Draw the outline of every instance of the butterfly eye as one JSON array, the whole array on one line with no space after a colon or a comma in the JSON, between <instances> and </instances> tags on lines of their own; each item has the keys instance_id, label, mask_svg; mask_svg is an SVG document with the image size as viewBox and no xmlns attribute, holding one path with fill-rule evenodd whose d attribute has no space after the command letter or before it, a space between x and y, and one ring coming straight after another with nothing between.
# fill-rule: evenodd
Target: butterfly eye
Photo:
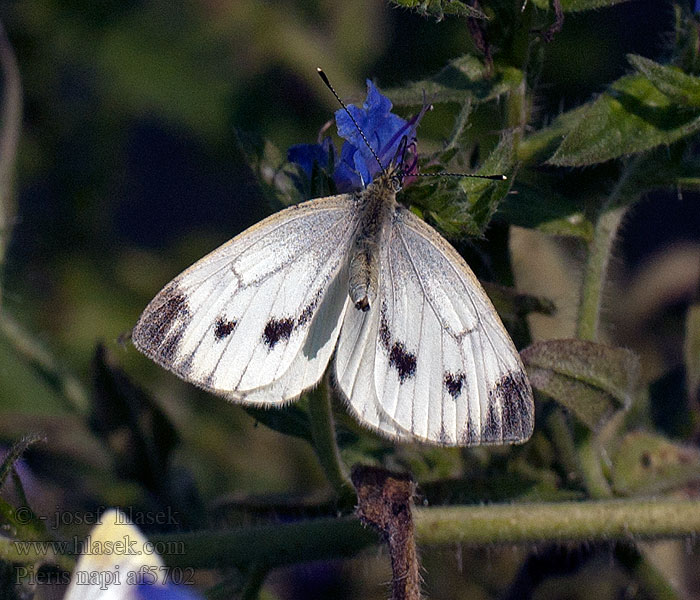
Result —
<instances>
[{"instance_id":1,"label":"butterfly eye","mask_svg":"<svg viewBox=\"0 0 700 600\"><path fill-rule=\"evenodd\" d=\"M395 175L391 177L391 184L394 191L395 192L396 192L400 191L402 187L402 183L401 178L399 175Z\"/></svg>"}]
</instances>

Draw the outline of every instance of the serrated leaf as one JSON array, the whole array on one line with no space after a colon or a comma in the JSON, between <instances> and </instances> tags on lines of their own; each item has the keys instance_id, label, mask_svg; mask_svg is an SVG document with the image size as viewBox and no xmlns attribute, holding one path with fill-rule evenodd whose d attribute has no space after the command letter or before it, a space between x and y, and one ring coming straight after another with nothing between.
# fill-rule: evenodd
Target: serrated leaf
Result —
<instances>
[{"instance_id":1,"label":"serrated leaf","mask_svg":"<svg viewBox=\"0 0 700 600\"><path fill-rule=\"evenodd\" d=\"M642 56L629 54L627 57L630 63L641 73L661 92L676 102L692 107L700 107L700 78L684 73L679 67L662 65Z\"/></svg>"},{"instance_id":2,"label":"serrated leaf","mask_svg":"<svg viewBox=\"0 0 700 600\"><path fill-rule=\"evenodd\" d=\"M463 103L469 99L474 103L487 102L516 88L522 83L523 75L522 71L506 65L496 65L493 73L477 56L465 55L449 62L448 65L431 78L408 84L400 88L394 88L384 92L391 99L394 105L403 106L423 105L424 95L430 103L458 102Z\"/></svg>"},{"instance_id":3,"label":"serrated leaf","mask_svg":"<svg viewBox=\"0 0 700 600\"><path fill-rule=\"evenodd\" d=\"M579 12L607 7L629 1L631 0L561 0L561 6L564 12ZM543 10L548 10L551 6L552 0L531 0L537 7Z\"/></svg>"},{"instance_id":4,"label":"serrated leaf","mask_svg":"<svg viewBox=\"0 0 700 600\"><path fill-rule=\"evenodd\" d=\"M488 17L481 11L458 0L390 0L391 4L405 8L416 10L419 14L428 15L440 20L446 15L450 15L480 19L488 19Z\"/></svg>"},{"instance_id":5,"label":"serrated leaf","mask_svg":"<svg viewBox=\"0 0 700 600\"><path fill-rule=\"evenodd\" d=\"M653 85L645 75L630 75L621 78L595 100L560 117L553 126L556 133L561 130L561 119L575 124L568 132L548 163L559 166L584 166L602 162L648 150L663 144L669 144L700 130L700 109L690 110L677 104Z\"/></svg>"},{"instance_id":6,"label":"serrated leaf","mask_svg":"<svg viewBox=\"0 0 700 600\"><path fill-rule=\"evenodd\" d=\"M532 387L551 397L574 413L588 427L596 431L615 411L629 407L637 386L639 374L639 363L635 354L628 350L575 339L538 342L523 350L521 356L526 367Z\"/></svg>"},{"instance_id":7,"label":"serrated leaf","mask_svg":"<svg viewBox=\"0 0 700 600\"><path fill-rule=\"evenodd\" d=\"M689 306L686 315L684 350L684 355L688 394L691 399L700 400L700 303Z\"/></svg>"},{"instance_id":8,"label":"serrated leaf","mask_svg":"<svg viewBox=\"0 0 700 600\"><path fill-rule=\"evenodd\" d=\"M631 432L625 436L612 458L612 484L618 493L626 495L654 494L678 488L693 483L700 482L700 449L674 443L660 435L644 432Z\"/></svg>"}]
</instances>

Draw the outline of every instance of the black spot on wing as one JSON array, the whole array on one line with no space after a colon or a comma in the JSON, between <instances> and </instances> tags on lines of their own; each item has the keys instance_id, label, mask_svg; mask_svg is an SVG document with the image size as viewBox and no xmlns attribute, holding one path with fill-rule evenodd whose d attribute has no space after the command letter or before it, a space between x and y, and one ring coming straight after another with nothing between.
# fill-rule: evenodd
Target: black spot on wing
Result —
<instances>
[{"instance_id":1,"label":"black spot on wing","mask_svg":"<svg viewBox=\"0 0 700 600\"><path fill-rule=\"evenodd\" d=\"M216 321L214 331L214 335L218 342L229 336L235 329L237 325L237 321L233 320L227 320L221 317Z\"/></svg>"},{"instance_id":2,"label":"black spot on wing","mask_svg":"<svg viewBox=\"0 0 700 600\"><path fill-rule=\"evenodd\" d=\"M529 438L532 433L534 425L534 420L531 388L525 375L522 371L508 373L498 380L489 394L489 403L497 402L501 405L503 440L513 442L523 441Z\"/></svg>"},{"instance_id":3,"label":"black spot on wing","mask_svg":"<svg viewBox=\"0 0 700 600\"><path fill-rule=\"evenodd\" d=\"M322 295L322 290L319 290L314 298L301 312L299 316L296 320L295 327L302 327L312 319L314 312L318 305Z\"/></svg>"},{"instance_id":4,"label":"black spot on wing","mask_svg":"<svg viewBox=\"0 0 700 600\"><path fill-rule=\"evenodd\" d=\"M450 441L445 429L444 423L442 423L441 426L439 434L438 439L439 444L444 445L448 445Z\"/></svg>"},{"instance_id":5,"label":"black spot on wing","mask_svg":"<svg viewBox=\"0 0 700 600\"><path fill-rule=\"evenodd\" d=\"M263 340L271 351L278 342L288 340L294 330L303 327L310 322L319 303L323 294L322 288L316 294L313 300L307 305L302 310L297 318L289 317L270 319L266 325L263 332Z\"/></svg>"},{"instance_id":6,"label":"black spot on wing","mask_svg":"<svg viewBox=\"0 0 700 600\"><path fill-rule=\"evenodd\" d=\"M416 355L411 352L407 351L403 342L397 341L392 342L392 337L386 320L384 308L383 307L381 315L379 334L380 342L387 352L389 357L389 363L398 373L400 383L404 383L405 380L415 375L417 362Z\"/></svg>"},{"instance_id":7,"label":"black spot on wing","mask_svg":"<svg viewBox=\"0 0 700 600\"><path fill-rule=\"evenodd\" d=\"M187 377L191 374L194 362L194 351L177 363L177 370L178 374L182 377Z\"/></svg>"},{"instance_id":8,"label":"black spot on wing","mask_svg":"<svg viewBox=\"0 0 700 600\"><path fill-rule=\"evenodd\" d=\"M489 398L486 419L481 434L481 441L485 443L497 443L502 441L501 419L496 406L496 402Z\"/></svg>"},{"instance_id":9,"label":"black spot on wing","mask_svg":"<svg viewBox=\"0 0 700 600\"><path fill-rule=\"evenodd\" d=\"M480 434L477 429L472 419L470 414L468 414L467 421L465 428L460 432L459 444L465 446L470 446L478 444L480 440Z\"/></svg>"},{"instance_id":10,"label":"black spot on wing","mask_svg":"<svg viewBox=\"0 0 700 600\"><path fill-rule=\"evenodd\" d=\"M281 340L285 341L289 339L294 328L294 319L288 318L284 318L280 319L271 319L266 325L263 332L263 340L269 349L273 349L276 344Z\"/></svg>"},{"instance_id":11,"label":"black spot on wing","mask_svg":"<svg viewBox=\"0 0 700 600\"><path fill-rule=\"evenodd\" d=\"M160 293L158 303L154 306L149 306L141 317L133 332L133 339L137 346L164 362L171 363L176 358L178 346L191 319L189 307L186 295L180 291L176 284L172 284Z\"/></svg>"},{"instance_id":12,"label":"black spot on wing","mask_svg":"<svg viewBox=\"0 0 700 600\"><path fill-rule=\"evenodd\" d=\"M464 384L465 376L462 372L455 373L445 372L443 382L447 391L452 397L456 401L461 393Z\"/></svg>"},{"instance_id":13,"label":"black spot on wing","mask_svg":"<svg viewBox=\"0 0 700 600\"><path fill-rule=\"evenodd\" d=\"M406 351L402 342L395 342L389 354L389 364L398 371L400 383L403 383L406 379L414 376L416 369L416 356L412 353Z\"/></svg>"}]
</instances>

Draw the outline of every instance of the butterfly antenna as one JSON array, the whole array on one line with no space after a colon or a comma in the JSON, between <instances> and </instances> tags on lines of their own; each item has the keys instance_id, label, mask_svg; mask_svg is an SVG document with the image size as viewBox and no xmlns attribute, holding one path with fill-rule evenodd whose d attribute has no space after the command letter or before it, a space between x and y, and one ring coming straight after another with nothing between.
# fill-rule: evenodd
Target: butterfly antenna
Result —
<instances>
[{"instance_id":1,"label":"butterfly antenna","mask_svg":"<svg viewBox=\"0 0 700 600\"><path fill-rule=\"evenodd\" d=\"M412 173L411 176L414 177L434 177L438 176L457 177L462 177L477 178L498 181L504 181L508 179L507 175L502 174L496 175L485 175L461 173L443 172L439 172L435 173Z\"/></svg>"},{"instance_id":2,"label":"butterfly antenna","mask_svg":"<svg viewBox=\"0 0 700 600\"><path fill-rule=\"evenodd\" d=\"M347 114L357 129L360 135L378 164L383 173L386 174L386 170L375 151L367 139L364 133L344 102L339 96L331 84L325 73L322 69L317 67L317 72L325 84L330 90Z\"/></svg>"}]
</instances>

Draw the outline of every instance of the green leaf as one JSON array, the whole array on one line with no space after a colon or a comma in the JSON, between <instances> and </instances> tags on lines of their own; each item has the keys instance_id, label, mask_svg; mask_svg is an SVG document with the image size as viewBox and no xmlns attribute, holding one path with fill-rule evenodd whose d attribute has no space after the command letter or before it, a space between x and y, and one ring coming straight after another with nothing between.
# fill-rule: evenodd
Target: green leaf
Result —
<instances>
[{"instance_id":1,"label":"green leaf","mask_svg":"<svg viewBox=\"0 0 700 600\"><path fill-rule=\"evenodd\" d=\"M13 199L13 186L16 152L22 124L22 88L18 65L11 45L3 27L0 24L0 66L2 70L2 88L0 104L0 265L4 262L5 250L8 244L14 214Z\"/></svg>"},{"instance_id":2,"label":"green leaf","mask_svg":"<svg viewBox=\"0 0 700 600\"><path fill-rule=\"evenodd\" d=\"M647 150L663 144L669 144L700 130L700 110L690 110L685 107L680 107L670 98L655 87L647 77L638 74L622 77L595 100L560 117L552 126L556 134L562 130L562 123L568 125L573 123L556 151L548 162L560 166L584 166L602 162Z\"/></svg>"},{"instance_id":3,"label":"green leaf","mask_svg":"<svg viewBox=\"0 0 700 600\"><path fill-rule=\"evenodd\" d=\"M687 143L681 142L670 147L658 148L635 158L637 164L627 172L626 176L620 180L615 205L620 206L635 202L648 192L659 189L698 189L700 185L700 179L697 175L700 171L700 159L691 140Z\"/></svg>"},{"instance_id":4,"label":"green leaf","mask_svg":"<svg viewBox=\"0 0 700 600\"><path fill-rule=\"evenodd\" d=\"M498 181L477 178L444 176L432 178L421 178L406 189L401 201L421 210L415 211L422 217L432 221L447 237L479 236L483 234L498 206L508 193L512 180ZM501 139L498 145L476 173L486 175L502 174L511 176L514 166L513 136L507 133ZM432 167L423 168L423 172L429 172L433 169L441 170L439 164Z\"/></svg>"},{"instance_id":5,"label":"green leaf","mask_svg":"<svg viewBox=\"0 0 700 600\"><path fill-rule=\"evenodd\" d=\"M529 228L535 228L552 235L573 236L589 241L593 234L593 224L582 214L582 202L559 193L555 187L556 182L543 173L531 173L523 170L518 176L515 189L509 193L500 205L497 217L513 225Z\"/></svg>"},{"instance_id":6,"label":"green leaf","mask_svg":"<svg viewBox=\"0 0 700 600\"><path fill-rule=\"evenodd\" d=\"M532 313L548 315L553 315L556 311L556 307L552 301L547 298L539 297L521 293L514 289L489 282L481 282L484 288L502 320L509 322L514 322Z\"/></svg>"},{"instance_id":7,"label":"green leaf","mask_svg":"<svg viewBox=\"0 0 700 600\"><path fill-rule=\"evenodd\" d=\"M657 434L645 432L631 432L625 436L616 452L611 458L613 467L612 472L612 484L618 493L626 495L654 494L677 488L700 481L700 449L693 447L676 444Z\"/></svg>"},{"instance_id":8,"label":"green leaf","mask_svg":"<svg viewBox=\"0 0 700 600\"><path fill-rule=\"evenodd\" d=\"M688 395L690 399L700 400L700 304L695 304L688 307L686 315L684 353L686 375Z\"/></svg>"},{"instance_id":9,"label":"green leaf","mask_svg":"<svg viewBox=\"0 0 700 600\"><path fill-rule=\"evenodd\" d=\"M90 427L93 432L104 440L113 453L117 472L122 478L139 483L151 492L162 493L171 454L178 442L178 437L174 427L167 416L150 395L132 382L123 370L118 367L102 345L97 345L92 362L93 389Z\"/></svg>"},{"instance_id":10,"label":"green leaf","mask_svg":"<svg viewBox=\"0 0 700 600\"><path fill-rule=\"evenodd\" d=\"M481 11L458 0L390 0L391 4L398 6L415 10L420 14L433 17L440 21L446 15L450 15L480 19L488 19L488 17Z\"/></svg>"},{"instance_id":11,"label":"green leaf","mask_svg":"<svg viewBox=\"0 0 700 600\"><path fill-rule=\"evenodd\" d=\"M631 0L561 0L561 5L564 12L579 12L607 7L629 1ZM531 0L536 7L545 10L551 9L552 0Z\"/></svg>"},{"instance_id":12,"label":"green leaf","mask_svg":"<svg viewBox=\"0 0 700 600\"><path fill-rule=\"evenodd\" d=\"M589 428L596 430L617 410L629 407L637 386L639 374L639 364L636 355L628 350L580 340L566 339L538 342L523 350L521 356L527 369L532 386L569 409Z\"/></svg>"},{"instance_id":13,"label":"green leaf","mask_svg":"<svg viewBox=\"0 0 700 600\"><path fill-rule=\"evenodd\" d=\"M509 192L512 182L512 176L514 169L515 157L513 136L509 133L503 135L498 145L485 161L476 174L485 175L507 175L509 179L502 181L472 178L464 178L460 180L462 189L466 192L470 206L469 212L480 232L484 232L499 205Z\"/></svg>"},{"instance_id":14,"label":"green leaf","mask_svg":"<svg viewBox=\"0 0 700 600\"><path fill-rule=\"evenodd\" d=\"M2 488L9 474L14 470L14 466L17 460L19 460L27 449L32 445L40 441L44 441L43 437L35 434L31 434L23 437L20 441L15 443L5 457L0 465L0 488Z\"/></svg>"},{"instance_id":15,"label":"green leaf","mask_svg":"<svg viewBox=\"0 0 700 600\"><path fill-rule=\"evenodd\" d=\"M312 444L313 443L309 419L307 412L301 405L306 402L298 402L283 407L271 409L259 408L248 406L243 406L244 410L257 421L273 430L283 434L298 437L307 441Z\"/></svg>"},{"instance_id":16,"label":"green leaf","mask_svg":"<svg viewBox=\"0 0 700 600\"><path fill-rule=\"evenodd\" d=\"M523 73L518 69L505 65L494 65L494 73L477 56L465 55L452 61L432 78L409 84L403 87L386 90L385 93L395 105L404 106L422 105L425 98L432 103L456 102L461 104L469 99L475 103L485 102L496 98L516 88L522 83Z\"/></svg>"},{"instance_id":17,"label":"green leaf","mask_svg":"<svg viewBox=\"0 0 700 600\"><path fill-rule=\"evenodd\" d=\"M631 64L642 74L661 92L677 103L696 108L700 107L700 78L685 73L676 66L665 66L641 56L629 54L627 57Z\"/></svg>"}]
</instances>

